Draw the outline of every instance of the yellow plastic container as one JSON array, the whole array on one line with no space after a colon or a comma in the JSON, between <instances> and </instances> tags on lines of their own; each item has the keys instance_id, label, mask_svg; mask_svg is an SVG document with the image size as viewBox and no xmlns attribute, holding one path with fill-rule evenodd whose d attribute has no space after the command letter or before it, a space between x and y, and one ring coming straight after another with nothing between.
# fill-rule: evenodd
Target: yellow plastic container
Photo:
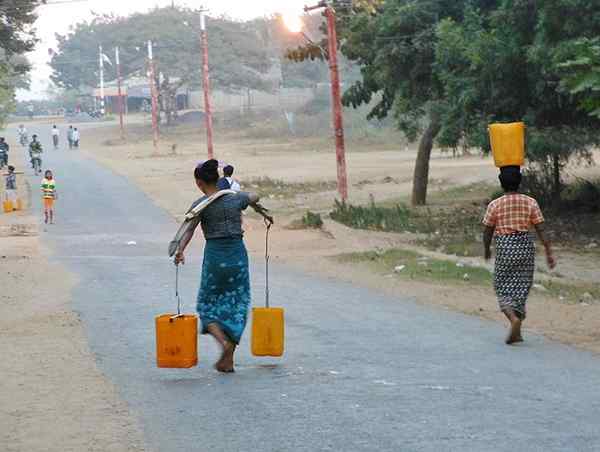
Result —
<instances>
[{"instance_id":1,"label":"yellow plastic container","mask_svg":"<svg viewBox=\"0 0 600 452\"><path fill-rule=\"evenodd\" d=\"M13 205L11 201L9 200L5 200L3 203L3 210L5 213L9 213L13 211Z\"/></svg>"},{"instance_id":2,"label":"yellow plastic container","mask_svg":"<svg viewBox=\"0 0 600 452\"><path fill-rule=\"evenodd\" d=\"M489 129L490 140L493 154L496 166L500 168L506 166L523 166L525 162L525 124L521 122L501 124L499 123L494 124L490 124Z\"/></svg>"},{"instance_id":3,"label":"yellow plastic container","mask_svg":"<svg viewBox=\"0 0 600 452\"><path fill-rule=\"evenodd\" d=\"M155 318L156 330L157 364L158 368L190 368L196 366L198 362L197 344L198 324L198 318L194 315L184 315L178 316L171 314L164 314Z\"/></svg>"},{"instance_id":4,"label":"yellow plastic container","mask_svg":"<svg viewBox=\"0 0 600 452\"><path fill-rule=\"evenodd\" d=\"M252 354L256 356L264 356L279 357L283 355L284 351L284 308L253 308L252 330L251 345Z\"/></svg>"}]
</instances>

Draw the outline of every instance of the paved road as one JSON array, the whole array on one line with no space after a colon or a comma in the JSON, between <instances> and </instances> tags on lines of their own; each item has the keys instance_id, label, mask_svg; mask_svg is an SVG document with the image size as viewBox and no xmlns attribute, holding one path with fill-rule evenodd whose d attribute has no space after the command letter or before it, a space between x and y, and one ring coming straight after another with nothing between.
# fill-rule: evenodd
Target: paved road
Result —
<instances>
[{"instance_id":1,"label":"paved road","mask_svg":"<svg viewBox=\"0 0 600 452\"><path fill-rule=\"evenodd\" d=\"M159 451L478 451L600 451L600 358L532 336L523 347L508 348L500 343L505 331L501 325L415 304L407 299L394 299L346 284L306 276L282 267L273 269L273 300L287 309L287 353L282 360L255 359L249 354L247 337L241 347L237 374L222 377L210 369L218 351L208 337L200 337L201 364L193 370L158 370L154 364L153 317L173 307L173 266L165 256L166 245L176 227L175 222L129 182L73 151L47 151L44 164L56 170L61 196L57 210L57 224L44 230L43 239L54 248L54 258L79 275L80 281L74 295L74 307L81 315L101 370L116 384L122 396L142 421L148 446ZM182 273L184 299L191 310L199 279L199 248ZM257 259L253 268L255 300L260 301L263 288L262 262Z\"/></svg>"}]
</instances>

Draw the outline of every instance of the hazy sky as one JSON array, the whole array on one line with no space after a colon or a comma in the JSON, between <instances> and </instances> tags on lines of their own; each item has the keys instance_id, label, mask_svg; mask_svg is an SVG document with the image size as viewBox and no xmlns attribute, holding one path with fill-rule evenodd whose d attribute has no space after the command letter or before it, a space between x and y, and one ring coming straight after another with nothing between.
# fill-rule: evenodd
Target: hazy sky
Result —
<instances>
[{"instance_id":1,"label":"hazy sky","mask_svg":"<svg viewBox=\"0 0 600 452\"><path fill-rule=\"evenodd\" d=\"M68 31L70 26L80 21L90 19L93 13L113 13L124 16L136 12L143 12L158 6L170 6L173 1L177 5L198 8L202 5L209 9L209 14L219 15L224 13L232 17L240 19L248 19L271 14L276 12L301 14L302 8L307 2L306 0L76 0L71 3L61 3L42 6L38 9L39 17L36 25L38 36L41 40L36 49L29 57L33 65L31 91L27 92L19 91L18 98L25 99L43 97L48 85L51 71L47 63L49 59L48 49L56 47L55 33L64 34ZM49 3L70 1L68 0L49 0Z\"/></svg>"}]
</instances>

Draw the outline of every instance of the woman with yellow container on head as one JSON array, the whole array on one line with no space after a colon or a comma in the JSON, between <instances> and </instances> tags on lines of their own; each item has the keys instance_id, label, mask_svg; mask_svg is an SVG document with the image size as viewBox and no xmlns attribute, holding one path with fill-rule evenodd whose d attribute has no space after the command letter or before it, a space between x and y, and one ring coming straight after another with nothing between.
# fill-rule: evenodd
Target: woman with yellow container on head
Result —
<instances>
[{"instance_id":1,"label":"woman with yellow container on head","mask_svg":"<svg viewBox=\"0 0 600 452\"><path fill-rule=\"evenodd\" d=\"M506 341L509 345L523 341L521 327L526 315L526 304L533 282L535 266L535 244L531 231L535 230L545 249L548 266L552 269L556 264L551 248L543 229L544 218L536 200L519 192L522 176L520 167L524 162L524 123L496 124L490 126L490 137L496 165L500 167L499 179L505 194L489 204L483 222L485 227L484 236L484 251L486 260L491 258L491 243L495 237L496 253L494 279L494 286L500 308L511 324L510 331Z\"/></svg>"},{"instance_id":2,"label":"woman with yellow container on head","mask_svg":"<svg viewBox=\"0 0 600 452\"><path fill-rule=\"evenodd\" d=\"M42 199L44 208L45 224L54 224L54 203L57 198L56 183L51 170L47 170L41 184L42 194Z\"/></svg>"}]
</instances>

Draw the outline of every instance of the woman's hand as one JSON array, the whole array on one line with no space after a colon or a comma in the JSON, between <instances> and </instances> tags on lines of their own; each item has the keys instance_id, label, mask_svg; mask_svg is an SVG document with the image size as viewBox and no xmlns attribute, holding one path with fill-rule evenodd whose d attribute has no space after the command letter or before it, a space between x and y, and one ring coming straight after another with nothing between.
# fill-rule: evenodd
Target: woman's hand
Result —
<instances>
[{"instance_id":1,"label":"woman's hand","mask_svg":"<svg viewBox=\"0 0 600 452\"><path fill-rule=\"evenodd\" d=\"M556 266L556 260L551 250L547 250L546 253L546 257L548 266L552 271Z\"/></svg>"},{"instance_id":2,"label":"woman's hand","mask_svg":"<svg viewBox=\"0 0 600 452\"><path fill-rule=\"evenodd\" d=\"M185 257L183 253L184 252L178 251L175 256L174 261L175 265L180 265L180 264L184 265L185 263Z\"/></svg>"}]
</instances>

